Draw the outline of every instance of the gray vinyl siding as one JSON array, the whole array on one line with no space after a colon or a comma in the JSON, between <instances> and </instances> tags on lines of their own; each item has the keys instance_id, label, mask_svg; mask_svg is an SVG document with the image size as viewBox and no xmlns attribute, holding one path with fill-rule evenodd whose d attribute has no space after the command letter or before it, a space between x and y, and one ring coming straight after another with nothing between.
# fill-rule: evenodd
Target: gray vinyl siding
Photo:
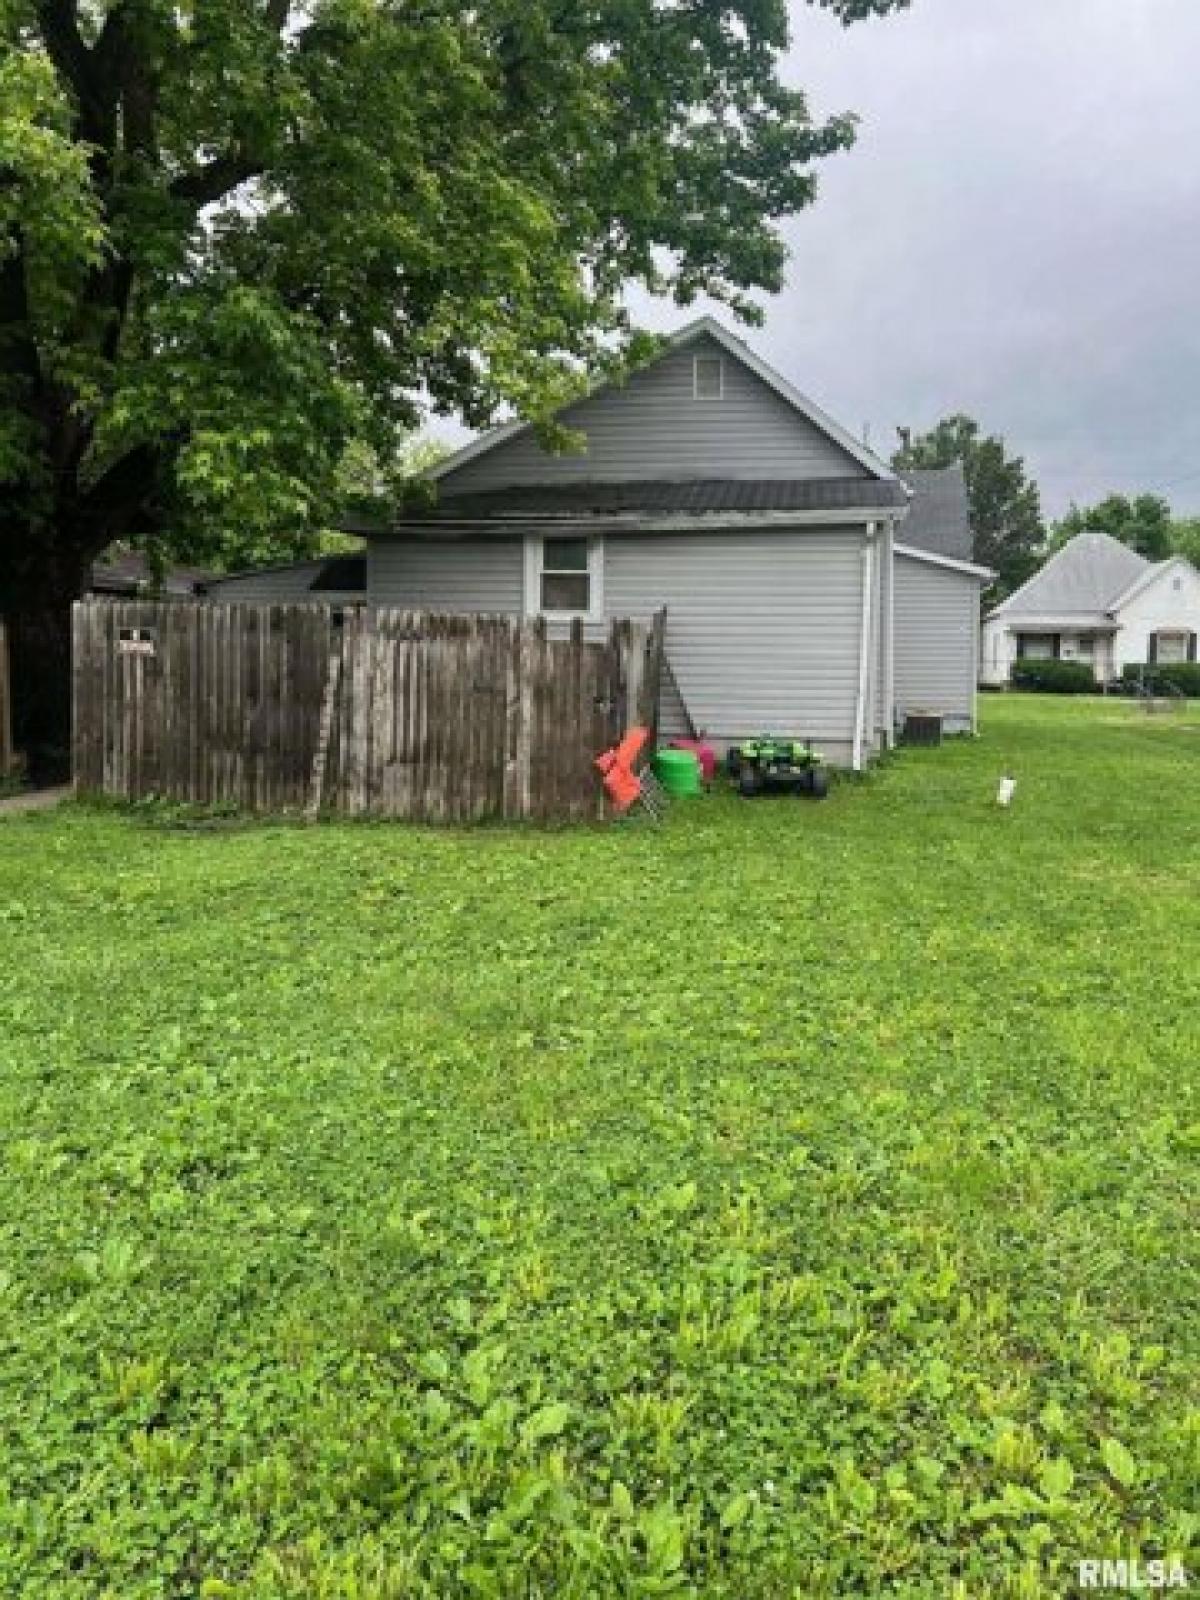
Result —
<instances>
[{"instance_id":1,"label":"gray vinyl siding","mask_svg":"<svg viewBox=\"0 0 1200 1600\"><path fill-rule=\"evenodd\" d=\"M659 738L663 740L693 737L694 728L671 672L666 672L661 683L659 699Z\"/></svg>"},{"instance_id":2,"label":"gray vinyl siding","mask_svg":"<svg viewBox=\"0 0 1200 1600\"><path fill-rule=\"evenodd\" d=\"M219 604L238 605L298 604L307 603L336 606L363 604L366 596L360 591L344 593L333 591L311 592L310 586L329 558L322 559L213 580L206 585L205 598Z\"/></svg>"},{"instance_id":3,"label":"gray vinyl siding","mask_svg":"<svg viewBox=\"0 0 1200 1600\"><path fill-rule=\"evenodd\" d=\"M667 649L676 682L694 724L720 746L761 731L814 739L835 761L850 759L857 692L862 570L862 531L850 529L782 530L610 538L606 543L605 606L609 615L639 617L667 607ZM672 723L679 715L668 696L663 708Z\"/></svg>"},{"instance_id":4,"label":"gray vinyl siding","mask_svg":"<svg viewBox=\"0 0 1200 1600\"><path fill-rule=\"evenodd\" d=\"M667 651L674 680L665 682L660 710L663 737L685 736L690 720L720 747L762 731L813 739L833 762L850 762L858 681L863 529L850 527L609 536L604 542L604 617L647 618L667 607ZM521 613L524 602L524 553L521 539L504 540L371 542L368 562L370 603L416 609ZM872 661L878 657L879 599L873 605ZM606 623L590 623L587 636L604 638Z\"/></svg>"},{"instance_id":5,"label":"gray vinyl siding","mask_svg":"<svg viewBox=\"0 0 1200 1600\"><path fill-rule=\"evenodd\" d=\"M452 612L488 612L519 615L523 609L524 557L521 538L508 539L448 541L370 541L368 559L368 592L373 605Z\"/></svg>"},{"instance_id":6,"label":"gray vinyl siding","mask_svg":"<svg viewBox=\"0 0 1200 1600\"><path fill-rule=\"evenodd\" d=\"M699 478L782 479L862 478L868 475L857 461L712 339L702 338L633 375L625 386L603 391L563 411L560 421L587 434L586 452L560 456L545 451L525 432L469 461L439 481L446 495L530 484ZM724 394L719 400L693 397L693 357L720 354L724 364Z\"/></svg>"},{"instance_id":7,"label":"gray vinyl siding","mask_svg":"<svg viewBox=\"0 0 1200 1600\"><path fill-rule=\"evenodd\" d=\"M895 563L895 662L897 711L901 718L909 711L928 711L942 714L950 730L965 731L973 726L979 661L979 626L980 580L898 554Z\"/></svg>"}]
</instances>

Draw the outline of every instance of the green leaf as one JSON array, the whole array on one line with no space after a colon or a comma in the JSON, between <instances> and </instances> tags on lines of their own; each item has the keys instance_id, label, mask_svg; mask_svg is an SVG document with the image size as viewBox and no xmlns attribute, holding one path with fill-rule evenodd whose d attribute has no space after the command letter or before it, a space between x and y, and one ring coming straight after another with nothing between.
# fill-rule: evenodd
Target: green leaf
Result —
<instances>
[{"instance_id":1,"label":"green leaf","mask_svg":"<svg viewBox=\"0 0 1200 1600\"><path fill-rule=\"evenodd\" d=\"M728 1531L740 1526L748 1517L755 1504L755 1497L747 1492L738 1492L727 1502L721 1514L720 1523L721 1527Z\"/></svg>"},{"instance_id":2,"label":"green leaf","mask_svg":"<svg viewBox=\"0 0 1200 1600\"><path fill-rule=\"evenodd\" d=\"M1102 1442L1101 1452L1104 1464L1112 1478L1123 1487L1130 1487L1138 1478L1138 1467L1132 1455L1122 1443L1113 1437L1109 1437Z\"/></svg>"},{"instance_id":3,"label":"green leaf","mask_svg":"<svg viewBox=\"0 0 1200 1600\"><path fill-rule=\"evenodd\" d=\"M570 1408L566 1403L559 1402L547 1406L532 1414L521 1427L521 1439L527 1446L560 1435L566 1427L570 1417Z\"/></svg>"},{"instance_id":4,"label":"green leaf","mask_svg":"<svg viewBox=\"0 0 1200 1600\"><path fill-rule=\"evenodd\" d=\"M446 1503L446 1509L464 1523L470 1523L472 1519L472 1508L470 1496L466 1490L461 1490L450 1497Z\"/></svg>"},{"instance_id":5,"label":"green leaf","mask_svg":"<svg viewBox=\"0 0 1200 1600\"><path fill-rule=\"evenodd\" d=\"M684 1523L670 1504L662 1504L642 1514L639 1525L646 1547L647 1559L653 1573L663 1575L676 1571L682 1564L684 1552Z\"/></svg>"},{"instance_id":6,"label":"green leaf","mask_svg":"<svg viewBox=\"0 0 1200 1600\"><path fill-rule=\"evenodd\" d=\"M610 1492L610 1499L614 1513L622 1521L632 1520L634 1513L634 1503L629 1490L624 1483L619 1480L613 1480Z\"/></svg>"},{"instance_id":7,"label":"green leaf","mask_svg":"<svg viewBox=\"0 0 1200 1600\"><path fill-rule=\"evenodd\" d=\"M1039 1485L1042 1493L1049 1499L1062 1498L1069 1493L1074 1483L1075 1475L1070 1462L1064 1457L1057 1457L1049 1460L1042 1467L1039 1478Z\"/></svg>"}]
</instances>

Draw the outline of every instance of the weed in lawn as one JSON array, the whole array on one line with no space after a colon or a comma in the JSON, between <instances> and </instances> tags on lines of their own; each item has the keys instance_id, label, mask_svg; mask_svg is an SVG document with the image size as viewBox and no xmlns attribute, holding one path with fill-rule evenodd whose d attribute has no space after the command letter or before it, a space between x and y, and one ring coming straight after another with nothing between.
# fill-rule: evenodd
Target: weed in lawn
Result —
<instances>
[{"instance_id":1,"label":"weed in lawn","mask_svg":"<svg viewBox=\"0 0 1200 1600\"><path fill-rule=\"evenodd\" d=\"M36 1600L191 1595L247 1600L693 1595L728 1600L868 1596L1045 1598L1071 1592L1081 1558L1176 1554L1198 1572L1196 1337L1200 865L1194 741L1113 704L988 698L982 740L898 755L867 783L839 785L825 806L717 797L674 811L663 829L442 832L358 825L192 832L103 808L12 819L0 831L0 1299L5 1447L0 1498L0 1591ZM1021 785L1010 812L992 803L1000 770Z\"/></svg>"}]
</instances>

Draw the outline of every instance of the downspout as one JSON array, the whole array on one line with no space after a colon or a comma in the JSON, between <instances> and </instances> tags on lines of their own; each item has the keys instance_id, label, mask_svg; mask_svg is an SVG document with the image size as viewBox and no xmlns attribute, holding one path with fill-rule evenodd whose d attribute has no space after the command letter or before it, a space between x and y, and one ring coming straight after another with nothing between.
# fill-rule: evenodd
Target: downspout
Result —
<instances>
[{"instance_id":1,"label":"downspout","mask_svg":"<svg viewBox=\"0 0 1200 1600\"><path fill-rule=\"evenodd\" d=\"M874 548L877 531L875 523L868 523L862 550L862 578L861 587L862 599L859 646L858 681L853 732L852 767L855 772L863 771L869 673L870 634Z\"/></svg>"},{"instance_id":2,"label":"downspout","mask_svg":"<svg viewBox=\"0 0 1200 1600\"><path fill-rule=\"evenodd\" d=\"M891 749L895 743L896 710L895 701L895 607L894 603L895 585L895 522L889 518L884 524L882 601L883 611L882 621L884 644L884 733L885 747Z\"/></svg>"}]
</instances>

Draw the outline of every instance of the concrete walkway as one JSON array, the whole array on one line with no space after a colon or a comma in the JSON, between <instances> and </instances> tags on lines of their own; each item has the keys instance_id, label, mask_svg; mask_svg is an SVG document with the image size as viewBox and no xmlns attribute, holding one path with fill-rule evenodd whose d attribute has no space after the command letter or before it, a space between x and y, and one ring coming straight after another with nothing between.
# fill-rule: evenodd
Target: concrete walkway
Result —
<instances>
[{"instance_id":1,"label":"concrete walkway","mask_svg":"<svg viewBox=\"0 0 1200 1600\"><path fill-rule=\"evenodd\" d=\"M16 794L5 798L0 796L0 820L15 814L52 809L62 802L71 792L68 785Z\"/></svg>"}]
</instances>

